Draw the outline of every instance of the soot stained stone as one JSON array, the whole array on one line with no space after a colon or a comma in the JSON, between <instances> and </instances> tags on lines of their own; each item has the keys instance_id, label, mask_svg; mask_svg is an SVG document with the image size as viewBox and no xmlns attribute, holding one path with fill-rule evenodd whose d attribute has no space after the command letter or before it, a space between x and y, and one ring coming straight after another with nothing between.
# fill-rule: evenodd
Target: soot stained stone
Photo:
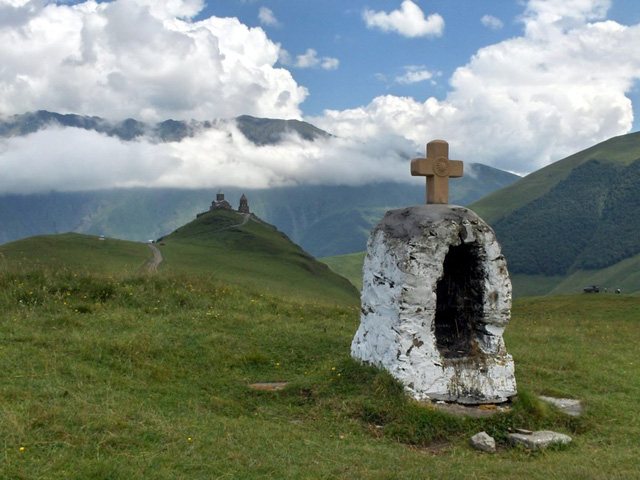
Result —
<instances>
[{"instance_id":1,"label":"soot stained stone","mask_svg":"<svg viewBox=\"0 0 640 480\"><path fill-rule=\"evenodd\" d=\"M503 402L516 394L513 359L506 351L502 334L510 318L511 286L505 261L492 229L476 215L466 208L447 205L425 205L390 211L373 230L370 236L363 272L361 324L353 339L351 353L354 358L384 368L405 385L410 395L419 400L442 400L473 404Z\"/></svg>"},{"instance_id":2,"label":"soot stained stone","mask_svg":"<svg viewBox=\"0 0 640 480\"><path fill-rule=\"evenodd\" d=\"M436 343L439 351L445 358L457 358L466 356L471 353L473 329L481 320L483 311L482 294L484 274L478 259L478 246L461 244L450 248L445 258L443 268L443 277L437 282L436 297L435 329Z\"/></svg>"}]
</instances>

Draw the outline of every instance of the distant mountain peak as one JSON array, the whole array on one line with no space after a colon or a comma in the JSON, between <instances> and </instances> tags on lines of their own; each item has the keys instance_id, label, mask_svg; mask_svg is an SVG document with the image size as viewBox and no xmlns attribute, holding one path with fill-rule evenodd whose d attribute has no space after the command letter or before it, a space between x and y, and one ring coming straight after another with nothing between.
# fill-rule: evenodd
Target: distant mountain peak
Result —
<instances>
[{"instance_id":1,"label":"distant mountain peak","mask_svg":"<svg viewBox=\"0 0 640 480\"><path fill-rule=\"evenodd\" d=\"M85 116L74 114L63 114L41 110L20 114L16 114L0 120L0 137L7 137L27 135L54 126L91 130L128 141L145 136L156 142L178 142L189 137L193 137L199 130L215 128L225 120L198 121L194 120L189 121L168 119L151 125L132 118L115 122L95 116ZM313 141L319 138L328 138L330 134L304 121L261 118L243 115L226 121L235 121L239 129L245 137L258 146L277 144L289 133L295 133L305 140Z\"/></svg>"},{"instance_id":2,"label":"distant mountain peak","mask_svg":"<svg viewBox=\"0 0 640 480\"><path fill-rule=\"evenodd\" d=\"M254 144L259 145L275 144L280 142L285 134L292 132L296 132L303 140L313 141L319 138L327 138L332 136L330 134L306 122L298 120L289 120L258 118L247 115L243 115L235 119L240 130L247 139L251 140Z\"/></svg>"}]
</instances>

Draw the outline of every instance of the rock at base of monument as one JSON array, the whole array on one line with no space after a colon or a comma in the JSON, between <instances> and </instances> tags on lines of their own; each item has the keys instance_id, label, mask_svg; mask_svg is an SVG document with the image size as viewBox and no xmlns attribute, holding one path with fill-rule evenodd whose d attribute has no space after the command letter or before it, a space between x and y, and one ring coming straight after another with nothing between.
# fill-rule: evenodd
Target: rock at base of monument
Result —
<instances>
[{"instance_id":1,"label":"rock at base of monument","mask_svg":"<svg viewBox=\"0 0 640 480\"><path fill-rule=\"evenodd\" d=\"M496 447L495 440L489 435L483 431L473 436L470 440L471 446L475 449L488 453L496 453Z\"/></svg>"},{"instance_id":2,"label":"rock at base of monument","mask_svg":"<svg viewBox=\"0 0 640 480\"><path fill-rule=\"evenodd\" d=\"M509 442L514 446L521 445L530 450L544 449L553 444L567 444L572 442L572 438L567 435L551 431L537 431L529 434L517 433L509 434L508 437Z\"/></svg>"},{"instance_id":3,"label":"rock at base of monument","mask_svg":"<svg viewBox=\"0 0 640 480\"><path fill-rule=\"evenodd\" d=\"M424 403L430 407L449 414L460 417L483 418L487 418L497 414L510 412L513 409L511 403L487 404L481 404L473 405L454 402L449 402L439 401L433 402L429 401ZM423 402L418 403L423 404Z\"/></svg>"},{"instance_id":4,"label":"rock at base of monument","mask_svg":"<svg viewBox=\"0 0 640 480\"><path fill-rule=\"evenodd\" d=\"M422 205L388 212L370 234L363 272L362 307L361 322L352 342L351 353L354 358L387 370L404 385L409 394L417 400L439 400L469 404L501 403L516 395L513 358L507 353L502 334L510 318L512 291L505 260L493 231L482 219L466 208L447 205Z\"/></svg>"}]
</instances>

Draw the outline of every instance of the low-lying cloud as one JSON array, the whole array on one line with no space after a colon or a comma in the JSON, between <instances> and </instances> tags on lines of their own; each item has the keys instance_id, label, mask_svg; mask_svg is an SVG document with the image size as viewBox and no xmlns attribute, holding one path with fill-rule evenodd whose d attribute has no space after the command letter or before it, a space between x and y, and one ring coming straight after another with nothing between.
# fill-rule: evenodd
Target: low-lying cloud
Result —
<instances>
[{"instance_id":1,"label":"low-lying cloud","mask_svg":"<svg viewBox=\"0 0 640 480\"><path fill-rule=\"evenodd\" d=\"M414 153L412 143L401 137L382 138L363 144L351 139L331 137L311 141L300 138L295 132L285 135L279 144L258 146L245 138L234 122L223 122L215 128L205 129L179 142L159 143L148 137L140 137L134 141L126 141L93 131L76 128L53 127L25 136L0 139L0 164L3 174L0 178L0 193L31 193L51 190L74 191L127 187L217 188L221 185L251 188L260 188L304 184L336 184L355 185L388 180L407 181L408 175L407 159Z\"/></svg>"}]
</instances>

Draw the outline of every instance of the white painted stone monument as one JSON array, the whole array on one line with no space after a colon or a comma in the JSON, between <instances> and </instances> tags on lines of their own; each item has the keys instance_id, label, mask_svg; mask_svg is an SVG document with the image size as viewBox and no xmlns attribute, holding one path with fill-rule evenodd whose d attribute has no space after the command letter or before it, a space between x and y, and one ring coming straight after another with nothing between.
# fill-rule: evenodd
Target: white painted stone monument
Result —
<instances>
[{"instance_id":1,"label":"white painted stone monument","mask_svg":"<svg viewBox=\"0 0 640 480\"><path fill-rule=\"evenodd\" d=\"M427 198L431 204L390 211L372 231L369 239L363 273L361 324L352 342L351 353L354 358L385 369L401 382L412 397L418 400L442 400L468 404L496 403L505 401L516 394L513 358L506 351L502 333L510 318L512 294L506 263L493 231L482 219L466 208L448 205L448 178L452 170L462 176L462 161L457 166L448 160L448 145L442 141L434 141L427 146L427 159L412 160L412 174L440 177L434 182L427 182ZM447 180L445 195L437 187L444 176ZM433 167L424 167L423 161L431 162Z\"/></svg>"}]
</instances>

